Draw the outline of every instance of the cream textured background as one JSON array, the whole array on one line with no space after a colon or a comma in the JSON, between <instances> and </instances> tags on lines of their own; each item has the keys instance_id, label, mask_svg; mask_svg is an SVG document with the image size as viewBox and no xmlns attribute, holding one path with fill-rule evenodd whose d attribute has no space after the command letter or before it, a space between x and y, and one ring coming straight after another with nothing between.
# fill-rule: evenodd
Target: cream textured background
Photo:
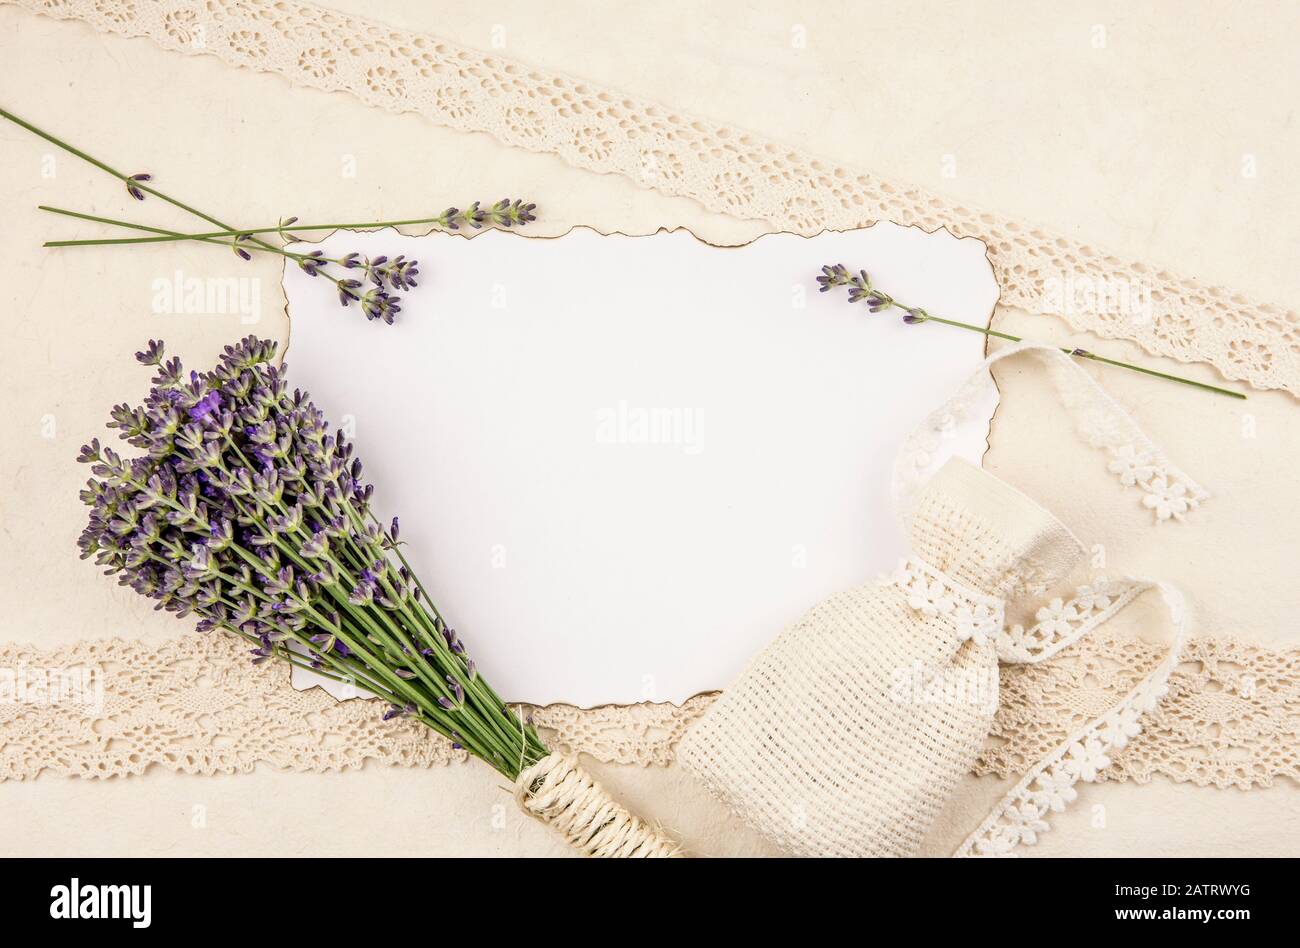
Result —
<instances>
[{"instance_id":1,"label":"cream textured background","mask_svg":"<svg viewBox=\"0 0 1300 948\"><path fill-rule=\"evenodd\" d=\"M504 52L774 136L829 156L1285 303L1294 308L1300 201L1289 165L1300 146L1292 105L1300 74L1290 46L1300 15L1291 4L1196 3L1195 16L1164 5L1007 3L998 5L745 3L620 5L617 21L605 5L333 0L339 7L486 49L504 35ZM166 191L240 223L268 223L283 214L339 220L396 217L511 193L540 203L536 234L554 234L578 223L631 233L684 224L711 241L745 240L762 229L562 162L438 128L418 117L371 112L347 97L291 88L282 81L0 7L0 102L130 171L153 171ZM244 264L214 248L42 251L41 240L92 232L33 210L40 203L177 222L158 202L136 207L108 178L61 154L45 178L47 145L8 125L0 126L0 245L8 319L0 391L12 428L0 446L0 636L52 644L105 635L176 636L178 627L77 560L73 544L80 527L78 444L100 430L107 405L142 393L147 377L128 357L146 337L162 335L186 361L202 362L244 327L235 316L161 317L150 313L151 281L173 274L260 277L264 334L284 336L275 262ZM1074 440L1038 378L1014 366L998 374L1007 396L995 422L988 467L1045 501L1088 542L1102 543L1115 570L1158 573L1191 593L1193 630L1294 645L1300 594L1294 583L1294 453L1300 419L1291 396L1257 392L1244 404L1108 371L1103 380L1170 456L1216 495L1193 525L1152 533L1144 516ZM472 765L431 772L382 769L320 776L270 773L198 779L160 773L108 783L44 779L0 786L0 838L7 853L561 853L563 848L516 813L490 770ZM1090 787L1032 854L1297 853L1300 795L1292 784L1251 794L1161 784ZM699 853L759 852L765 847L716 811L678 771L595 768L643 815L661 819ZM972 779L931 839L934 853L957 842L997 787ZM1000 327L1065 340L1057 321L1003 312ZM1158 364L1129 345L1070 338L1111 355ZM1254 155L1258 177L1242 176L1243 156ZM1105 806L1106 829L1093 828L1094 806ZM1094 26L1105 26L1106 48L1093 48ZM955 160L956 178L941 176L946 154ZM341 175L347 155L355 159L356 177Z\"/></svg>"}]
</instances>

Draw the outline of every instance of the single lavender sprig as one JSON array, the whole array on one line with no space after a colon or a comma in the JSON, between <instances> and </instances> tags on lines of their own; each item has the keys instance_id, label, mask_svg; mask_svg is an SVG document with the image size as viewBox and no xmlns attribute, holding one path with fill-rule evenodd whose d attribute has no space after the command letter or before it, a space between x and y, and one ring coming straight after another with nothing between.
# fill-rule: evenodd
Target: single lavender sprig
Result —
<instances>
[{"instance_id":1,"label":"single lavender sprig","mask_svg":"<svg viewBox=\"0 0 1300 948\"><path fill-rule=\"evenodd\" d=\"M246 639L254 665L277 659L371 691L388 703L384 719L414 717L512 778L549 753L532 727L519 720L480 676L457 636L429 600L398 549L398 524L382 527L371 510L373 488L362 481L362 465L342 432L331 434L326 419L304 392L288 390L284 366L273 365L277 345L251 337L225 349L212 371L189 373L154 340L135 357L156 370L152 389L141 406L114 406L109 426L143 454L128 460L95 439L83 447L78 460L91 466L92 476L81 496L91 512L79 542L83 555L167 612L198 616L200 631L222 630Z\"/></svg>"},{"instance_id":2,"label":"single lavender sprig","mask_svg":"<svg viewBox=\"0 0 1300 948\"><path fill-rule=\"evenodd\" d=\"M199 234L183 234L159 228L43 205L38 209L64 216L148 232L156 236L139 238L49 241L45 247L91 246L192 240L229 246L242 260L251 260L251 252L276 253L293 261L311 277L322 275L334 283L341 305L356 303L367 318L392 324L401 307L397 291L404 292L417 286L418 261L399 255L391 260L385 255L369 258L353 252L338 258L326 257L321 250L301 253L274 246L255 238L257 234L278 234L285 242L300 242L299 238L289 231L321 230L329 228L362 228L414 223L434 223L454 231L464 225L473 228L523 226L535 220L535 204L504 199L484 210L476 201L463 211L452 206L436 217L394 222L299 226L296 217L282 219L276 227L247 231L216 231ZM328 270L330 264L346 270L360 268L365 272L362 280ZM375 285L370 290L361 289L367 280Z\"/></svg>"},{"instance_id":3,"label":"single lavender sprig","mask_svg":"<svg viewBox=\"0 0 1300 948\"><path fill-rule=\"evenodd\" d=\"M402 226L431 225L454 232L464 227L477 230L486 227L519 228L536 220L536 204L506 198L484 209L476 201L464 209L451 207L432 217L374 221L301 224L293 217L274 226L239 230L220 230L197 233L166 233L148 237L59 240L48 241L43 244L46 248L141 244L234 237L244 235L279 234L292 241L296 239L285 231L289 227L298 232L333 230L369 230ZM39 210L89 219L70 211L42 205ZM93 218L101 222L127 227L134 226L129 223L107 218Z\"/></svg>"},{"instance_id":4,"label":"single lavender sprig","mask_svg":"<svg viewBox=\"0 0 1300 948\"><path fill-rule=\"evenodd\" d=\"M823 266L821 275L817 277L821 293L840 287L848 287L848 299L850 303L864 302L871 313L878 313L896 307L903 311L902 321L908 324L935 322L1014 342L1024 341L1022 337L984 327L936 316L919 307L911 307L899 302L888 294L872 285L867 271L861 270L854 276L841 264ZM1059 347L1065 354L1133 371L1243 400L1247 398L1245 394L1183 377L1165 373L1133 364L1107 358L1083 349Z\"/></svg>"},{"instance_id":5,"label":"single lavender sprig","mask_svg":"<svg viewBox=\"0 0 1300 948\"><path fill-rule=\"evenodd\" d=\"M268 244L246 234L237 233L230 239L198 238L205 242L226 246L244 261L251 260L251 253L274 253L293 261L310 276L322 275L335 285L341 305L356 303L367 318L392 324L401 308L400 298L394 290L405 290L417 285L418 261L405 259L401 254L391 262L385 257L368 258L354 253L338 258L327 257L319 250L306 253L294 252ZM169 230L41 205L40 209L71 217L164 235L185 236ZM334 265L344 270L361 267L375 285L366 290L364 282L348 275L329 271L327 265Z\"/></svg>"},{"instance_id":6,"label":"single lavender sprig","mask_svg":"<svg viewBox=\"0 0 1300 948\"><path fill-rule=\"evenodd\" d=\"M151 174L126 174L12 113L0 107L0 116L34 134L70 154L88 163L122 182L133 198L143 201L145 194L152 195L173 206L220 228L231 229L229 225L144 183L153 179ZM253 239L262 244L258 237Z\"/></svg>"}]
</instances>

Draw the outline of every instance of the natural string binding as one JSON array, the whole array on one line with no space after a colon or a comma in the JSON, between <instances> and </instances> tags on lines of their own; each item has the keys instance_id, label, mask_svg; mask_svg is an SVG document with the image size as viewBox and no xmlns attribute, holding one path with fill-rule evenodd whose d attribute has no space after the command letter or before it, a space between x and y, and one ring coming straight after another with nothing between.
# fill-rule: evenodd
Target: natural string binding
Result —
<instances>
[{"instance_id":1,"label":"natural string binding","mask_svg":"<svg viewBox=\"0 0 1300 948\"><path fill-rule=\"evenodd\" d=\"M671 858L683 855L678 844L623 807L570 755L553 753L521 772L516 782L514 793L516 802L523 811L557 831L577 850L587 856L607 858Z\"/></svg>"}]
</instances>

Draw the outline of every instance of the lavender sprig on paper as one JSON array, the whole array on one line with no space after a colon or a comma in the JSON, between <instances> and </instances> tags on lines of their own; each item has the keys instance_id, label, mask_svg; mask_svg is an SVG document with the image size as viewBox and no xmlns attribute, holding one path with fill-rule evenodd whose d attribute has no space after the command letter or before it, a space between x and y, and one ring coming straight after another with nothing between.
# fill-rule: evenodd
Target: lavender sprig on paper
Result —
<instances>
[{"instance_id":1,"label":"lavender sprig on paper","mask_svg":"<svg viewBox=\"0 0 1300 948\"><path fill-rule=\"evenodd\" d=\"M366 318L392 324L401 309L401 294L417 286L418 262L399 255L391 260L386 256L367 258L353 253L341 258L326 258L321 250L302 254L268 241L264 235L277 235L286 243L300 240L286 230L296 224L297 231L375 228L428 223L452 231L465 227L521 227L534 220L535 204L506 198L484 209L476 201L463 210L451 206L436 216L398 221L302 225L295 216L272 227L237 229L170 196L150 184L154 175L146 173L125 174L2 108L0 116L120 180L133 200L144 201L149 194L220 229L204 233L190 234L42 205L41 210L84 220L149 232L152 237L137 238L48 241L46 247L94 246L191 240L224 245L243 261L250 261L253 253L275 253L290 259L311 276L323 276L333 283L342 306L356 304ZM361 278L331 270L330 266L343 270L361 269Z\"/></svg>"},{"instance_id":2,"label":"lavender sprig on paper","mask_svg":"<svg viewBox=\"0 0 1300 948\"><path fill-rule=\"evenodd\" d=\"M380 319L391 325L401 309L399 292L406 292L418 285L419 263L399 255L391 259L385 255L369 257L353 252L338 258L327 258L321 249L302 254L281 250L311 277L323 275L335 284L340 302L344 307L356 302L368 320ZM403 224L428 223L453 231L465 227L480 229L485 226L506 228L521 227L535 220L535 204L506 198L485 209L476 201L463 210L451 206L434 218L399 222ZM299 242L300 238L287 231L290 226L296 231L370 228L389 225L379 222L330 225L301 225L295 216L282 222L273 230L288 242ZM232 235L235 242L270 232L272 228L263 228ZM207 239L231 236L222 231L210 234L188 235L189 239ZM358 277L330 272L327 267L331 264L344 270L360 270Z\"/></svg>"},{"instance_id":3,"label":"lavender sprig on paper","mask_svg":"<svg viewBox=\"0 0 1300 948\"><path fill-rule=\"evenodd\" d=\"M42 205L39 209L64 216L148 232L149 237L47 241L45 247L126 245L191 240L227 246L245 262L255 253L275 253L292 261L312 277L323 275L335 288L342 306L356 303L369 320L379 319L391 325L401 308L398 291L404 292L418 285L419 263L400 255L390 260L385 254L371 258L353 252L340 257L326 257L323 251L295 252L265 241L261 235L276 235L284 242L303 242L291 231L310 231L378 228L429 223L452 231L465 227L480 229L486 227L519 228L535 220L535 204L505 198L485 210L476 201L466 209L448 208L436 217L388 221L300 225L296 217L281 220L276 226L245 231L225 230L188 234ZM357 276L338 271L361 270Z\"/></svg>"},{"instance_id":4,"label":"lavender sprig on paper","mask_svg":"<svg viewBox=\"0 0 1300 948\"><path fill-rule=\"evenodd\" d=\"M341 258L327 258L320 249L304 255L290 255L311 278L322 274L335 284L340 302L345 307L355 302L368 320L380 319L390 325L402 308L397 291L405 292L416 287L419 265L417 260L406 260L402 254L391 260L383 254L372 258L350 252ZM325 269L331 263L345 270L359 270L358 278L344 275L336 276Z\"/></svg>"},{"instance_id":5,"label":"lavender sprig on paper","mask_svg":"<svg viewBox=\"0 0 1300 948\"><path fill-rule=\"evenodd\" d=\"M900 303L887 293L873 285L866 270L853 274L842 264L823 266L821 274L817 278L820 292L824 293L834 288L847 287L849 303L864 303L873 315L895 308L901 309L903 322L909 324L934 322L1014 342L1023 341L1021 337L989 328L936 316L921 308ZM1104 357L1081 348L1060 348L1068 355L1118 367L1240 399L1247 398L1244 394L1205 383Z\"/></svg>"},{"instance_id":6,"label":"lavender sprig on paper","mask_svg":"<svg viewBox=\"0 0 1300 948\"><path fill-rule=\"evenodd\" d=\"M199 631L222 630L246 639L254 665L278 658L373 692L389 704L384 719L414 717L511 777L549 753L532 727L513 715L478 672L457 636L428 598L401 551L398 521L383 527L372 513L373 487L363 481L362 463L341 431L331 434L327 420L305 392L288 389L284 366L273 365L277 345L251 337L226 349L210 372L186 372L178 358L166 359L162 342L151 341L136 359L157 371L143 405L113 407L109 426L142 455L128 459L93 439L78 457L94 474L80 495L91 511L79 543L83 558L91 558L124 585L180 617L197 615Z\"/></svg>"}]
</instances>

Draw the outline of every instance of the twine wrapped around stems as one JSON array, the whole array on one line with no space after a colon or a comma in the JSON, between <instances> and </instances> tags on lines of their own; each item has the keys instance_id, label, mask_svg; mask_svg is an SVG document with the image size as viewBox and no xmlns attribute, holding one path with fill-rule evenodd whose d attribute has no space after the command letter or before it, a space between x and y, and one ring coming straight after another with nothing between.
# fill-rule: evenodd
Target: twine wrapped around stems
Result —
<instances>
[{"instance_id":1,"label":"twine wrapped around stems","mask_svg":"<svg viewBox=\"0 0 1300 948\"><path fill-rule=\"evenodd\" d=\"M602 786L579 764L575 756L553 753L521 772L515 784L515 800L522 810L560 833L577 850L587 856L610 858L670 858L683 856L678 844L616 802Z\"/></svg>"}]
</instances>

